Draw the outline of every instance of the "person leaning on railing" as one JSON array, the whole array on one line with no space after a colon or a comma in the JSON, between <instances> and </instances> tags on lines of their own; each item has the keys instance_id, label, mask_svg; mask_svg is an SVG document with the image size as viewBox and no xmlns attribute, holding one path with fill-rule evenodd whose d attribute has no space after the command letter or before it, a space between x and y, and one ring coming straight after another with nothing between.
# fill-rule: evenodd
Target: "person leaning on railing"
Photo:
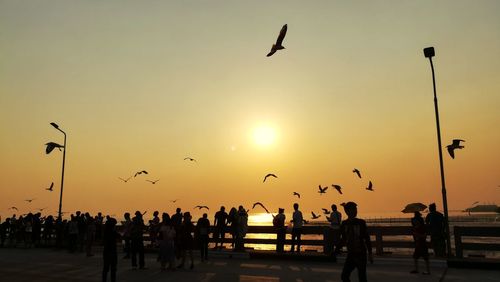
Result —
<instances>
[{"instance_id":1,"label":"person leaning on railing","mask_svg":"<svg viewBox=\"0 0 500 282\"><path fill-rule=\"evenodd\" d=\"M278 214L273 218L273 225L276 229L277 234L277 238L276 251L278 252L282 252L284 251L284 247L286 234L286 230L285 221L286 217L284 213L284 209L283 208L279 208Z\"/></svg>"}]
</instances>

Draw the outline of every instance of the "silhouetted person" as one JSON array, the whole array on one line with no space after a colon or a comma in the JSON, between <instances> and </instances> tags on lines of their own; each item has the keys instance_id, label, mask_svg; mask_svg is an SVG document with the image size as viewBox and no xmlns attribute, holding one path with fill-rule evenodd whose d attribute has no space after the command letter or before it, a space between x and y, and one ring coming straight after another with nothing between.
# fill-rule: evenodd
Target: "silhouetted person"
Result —
<instances>
[{"instance_id":1,"label":"silhouetted person","mask_svg":"<svg viewBox=\"0 0 500 282\"><path fill-rule=\"evenodd\" d=\"M171 218L172 224L176 232L176 234L175 245L178 246L180 245L181 236L180 227L182 223L183 215L181 211L181 208L176 208L176 212ZM175 250L177 259L178 257L179 259L181 254L179 248L176 248Z\"/></svg>"},{"instance_id":2,"label":"silhouetted person","mask_svg":"<svg viewBox=\"0 0 500 282\"><path fill-rule=\"evenodd\" d=\"M245 251L244 242L244 238L246 235L248 228L248 215L246 211L243 206L240 205L238 209L237 218L236 216L237 224L237 228L235 246L235 251Z\"/></svg>"},{"instance_id":3,"label":"silhouetted person","mask_svg":"<svg viewBox=\"0 0 500 282\"><path fill-rule=\"evenodd\" d=\"M336 260L336 254L334 250L334 247L338 245L340 240L340 226L342 221L342 217L341 213L337 210L337 206L334 204L332 204L331 207L332 210L329 217L326 219L330 222L331 234L332 253L331 254L334 260Z\"/></svg>"},{"instance_id":4,"label":"silhouetted person","mask_svg":"<svg viewBox=\"0 0 500 282\"><path fill-rule=\"evenodd\" d=\"M217 249L218 244L220 241L220 248L222 248L224 239L225 237L225 229L227 225L227 221L228 215L225 211L225 207L221 206L220 210L215 214L214 218L214 224L215 228L214 231L213 236L215 243L215 249Z\"/></svg>"},{"instance_id":5,"label":"silhouetted person","mask_svg":"<svg viewBox=\"0 0 500 282\"><path fill-rule=\"evenodd\" d=\"M103 234L103 221L104 219L101 212L98 212L97 216L94 218L95 226L96 226L95 241L100 242L101 242Z\"/></svg>"},{"instance_id":6,"label":"silhouetted person","mask_svg":"<svg viewBox=\"0 0 500 282\"><path fill-rule=\"evenodd\" d=\"M47 247L48 246L51 244L51 239L54 229L54 219L52 215L49 215L45 220L43 224L43 237L44 243Z\"/></svg>"},{"instance_id":7,"label":"silhouetted person","mask_svg":"<svg viewBox=\"0 0 500 282\"><path fill-rule=\"evenodd\" d=\"M201 259L202 262L206 260L208 260L208 252L209 234L210 222L209 222L207 213L204 213L202 217L200 218L199 219L196 225L196 231L199 242L200 249Z\"/></svg>"},{"instance_id":8,"label":"silhouetted person","mask_svg":"<svg viewBox=\"0 0 500 282\"><path fill-rule=\"evenodd\" d=\"M438 257L444 257L446 253L445 248L445 227L444 216L440 212L436 211L436 207L435 203L429 204L429 212L426 217L425 222L429 225L429 229L431 237L431 244L434 251L434 255Z\"/></svg>"},{"instance_id":9,"label":"silhouetted person","mask_svg":"<svg viewBox=\"0 0 500 282\"><path fill-rule=\"evenodd\" d=\"M95 238L96 228L95 222L93 217L87 212L86 214L85 212L85 220L87 228L86 229L86 256L93 256L92 251L92 246L94 242Z\"/></svg>"},{"instance_id":10,"label":"silhouetted person","mask_svg":"<svg viewBox=\"0 0 500 282\"><path fill-rule=\"evenodd\" d=\"M413 238L414 238L415 247L413 255L414 263L415 268L409 273L419 273L418 266L418 259L421 257L425 260L426 270L423 274L430 274L429 265L429 257L427 244L426 240L427 236L426 231L424 220L418 211L414 213L414 217L411 219L412 229Z\"/></svg>"},{"instance_id":11,"label":"silhouetted person","mask_svg":"<svg viewBox=\"0 0 500 282\"><path fill-rule=\"evenodd\" d=\"M193 244L194 242L192 234L194 230L194 226L191 220L192 218L189 212L185 212L183 216L184 219L182 223L180 228L181 236L180 242L181 258L181 262L178 266L178 268L183 268L185 263L186 255L189 254L191 262L190 269L193 269L194 265L193 254L192 249L193 251Z\"/></svg>"},{"instance_id":12,"label":"silhouetted person","mask_svg":"<svg viewBox=\"0 0 500 282\"><path fill-rule=\"evenodd\" d=\"M10 218L6 218L5 222L1 223L0 230L0 246L3 247L4 247L4 243L7 237L7 235L10 231Z\"/></svg>"},{"instance_id":13,"label":"silhouetted person","mask_svg":"<svg viewBox=\"0 0 500 282\"><path fill-rule=\"evenodd\" d=\"M151 246L155 246L156 241L156 237L158 233L160 222L159 213L158 211L154 211L153 215L153 219L149 221L149 228L150 242Z\"/></svg>"},{"instance_id":14,"label":"silhouetted person","mask_svg":"<svg viewBox=\"0 0 500 282\"><path fill-rule=\"evenodd\" d=\"M172 224L172 222L170 217L167 213L163 213L162 217L162 221L160 225L158 234L159 250L159 258L161 265L161 270L164 271L166 270L166 262L170 263L169 264L168 270L174 270L175 264L175 251L174 253L176 232Z\"/></svg>"},{"instance_id":15,"label":"silhouetted person","mask_svg":"<svg viewBox=\"0 0 500 282\"><path fill-rule=\"evenodd\" d=\"M40 245L41 239L42 230L41 213L37 213L33 215L32 220L32 231L33 229L32 236L32 241L35 247L37 247Z\"/></svg>"},{"instance_id":16,"label":"silhouetted person","mask_svg":"<svg viewBox=\"0 0 500 282\"><path fill-rule=\"evenodd\" d=\"M124 247L125 256L122 258L126 259L130 258L131 246L130 237L132 225L132 222L130 217L130 213L126 212L125 214L124 212L124 217L125 221L122 222L123 231Z\"/></svg>"},{"instance_id":17,"label":"silhouetted person","mask_svg":"<svg viewBox=\"0 0 500 282\"><path fill-rule=\"evenodd\" d=\"M102 281L105 282L107 279L107 273L110 271L111 282L116 282L117 258L117 241L120 237L120 234L116 231L115 227L117 222L114 218L109 218L106 222L104 226L103 243L103 260L104 262L102 274Z\"/></svg>"},{"instance_id":18,"label":"silhouetted person","mask_svg":"<svg viewBox=\"0 0 500 282\"><path fill-rule=\"evenodd\" d=\"M284 251L284 247L286 235L286 228L285 223L286 217L284 213L284 209L283 208L279 208L278 213L273 219L273 225L276 229L277 234L277 238L276 251L280 253Z\"/></svg>"},{"instance_id":19,"label":"silhouetted person","mask_svg":"<svg viewBox=\"0 0 500 282\"><path fill-rule=\"evenodd\" d=\"M336 249L336 253L339 253L343 245L347 246L347 255L342 272L341 277L342 281L350 281L351 272L356 268L358 269L359 282L363 282L367 281L366 269L367 261L367 251L368 253L368 260L373 263L371 244L370 237L367 231L367 226L364 220L356 218L357 214L357 204L353 202L349 202L344 205L345 214L347 214L348 218L342 222L340 230L341 232L341 238L339 244Z\"/></svg>"},{"instance_id":20,"label":"silhouetted person","mask_svg":"<svg viewBox=\"0 0 500 282\"><path fill-rule=\"evenodd\" d=\"M238 212L236 208L234 207L232 207L228 215L228 226L230 223L230 231L232 238L231 246L234 250L236 239L236 237L238 229L237 222L238 216Z\"/></svg>"},{"instance_id":21,"label":"silhouetted person","mask_svg":"<svg viewBox=\"0 0 500 282\"><path fill-rule=\"evenodd\" d=\"M69 244L68 244L70 253L71 252L75 252L77 250L79 231L78 226L78 222L76 216L72 214L70 222L68 224L68 238Z\"/></svg>"},{"instance_id":22,"label":"silhouetted person","mask_svg":"<svg viewBox=\"0 0 500 282\"><path fill-rule=\"evenodd\" d=\"M132 220L131 232L130 236L131 240L131 259L132 267L137 267L137 254L139 257L139 269L145 269L144 251L144 247L143 234L145 227L141 212L135 211L135 216Z\"/></svg>"},{"instance_id":23,"label":"silhouetted person","mask_svg":"<svg viewBox=\"0 0 500 282\"><path fill-rule=\"evenodd\" d=\"M78 239L79 251L82 253L86 242L85 240L87 227L84 216L80 211L77 211L76 214L76 218L78 226Z\"/></svg>"},{"instance_id":24,"label":"silhouetted person","mask_svg":"<svg viewBox=\"0 0 500 282\"><path fill-rule=\"evenodd\" d=\"M297 245L297 252L300 252L301 241L301 237L303 224L303 217L302 213L299 209L299 207L298 203L294 203L293 207L294 209L291 222L293 223L292 229L291 248L290 252L294 252L295 245Z\"/></svg>"}]
</instances>

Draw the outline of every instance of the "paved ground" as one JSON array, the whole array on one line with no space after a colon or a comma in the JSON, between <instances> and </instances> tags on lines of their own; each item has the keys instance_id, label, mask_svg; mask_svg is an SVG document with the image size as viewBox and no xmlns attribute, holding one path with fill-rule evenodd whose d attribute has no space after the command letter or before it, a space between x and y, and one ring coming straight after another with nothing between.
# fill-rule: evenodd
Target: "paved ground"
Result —
<instances>
[{"instance_id":1,"label":"paved ground","mask_svg":"<svg viewBox=\"0 0 500 282\"><path fill-rule=\"evenodd\" d=\"M342 267L342 259L337 263L321 262L245 259L243 255L238 258L228 258L212 255L209 262L202 263L197 259L193 270L181 270L174 272L161 272L153 254L146 254L146 261L147 270L133 270L130 266L130 260L119 260L117 276L118 281L207 281L291 281L295 282L308 281L340 281L340 274ZM102 256L98 255L88 258L81 254L70 254L64 251L54 251L46 249L0 249L0 281L10 282L25 281L55 282L60 281L101 281ZM368 267L368 281L402 281L406 282L419 281L476 281L481 282L500 281L500 271L459 269L447 269L444 261L432 261L431 266L431 275L409 274L413 262L409 259L391 258L376 258L376 262ZM357 281L357 274L354 273L352 281Z\"/></svg>"}]
</instances>

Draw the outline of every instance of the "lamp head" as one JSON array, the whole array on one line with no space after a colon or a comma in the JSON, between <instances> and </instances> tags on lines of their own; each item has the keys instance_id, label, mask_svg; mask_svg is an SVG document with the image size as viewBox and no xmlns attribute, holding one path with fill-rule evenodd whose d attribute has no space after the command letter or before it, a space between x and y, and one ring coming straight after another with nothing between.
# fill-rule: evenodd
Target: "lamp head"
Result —
<instances>
[{"instance_id":1,"label":"lamp head","mask_svg":"<svg viewBox=\"0 0 500 282\"><path fill-rule=\"evenodd\" d=\"M54 128L59 129L59 127L56 123L52 122L50 123Z\"/></svg>"},{"instance_id":2,"label":"lamp head","mask_svg":"<svg viewBox=\"0 0 500 282\"><path fill-rule=\"evenodd\" d=\"M430 58L435 56L435 52L433 47L428 47L423 49L424 53L424 55L426 58Z\"/></svg>"}]
</instances>

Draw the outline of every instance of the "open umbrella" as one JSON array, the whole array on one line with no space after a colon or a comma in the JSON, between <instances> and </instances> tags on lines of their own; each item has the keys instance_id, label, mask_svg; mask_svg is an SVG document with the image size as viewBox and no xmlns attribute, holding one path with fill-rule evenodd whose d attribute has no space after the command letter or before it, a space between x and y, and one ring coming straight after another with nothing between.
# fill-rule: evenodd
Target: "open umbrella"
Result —
<instances>
[{"instance_id":1,"label":"open umbrella","mask_svg":"<svg viewBox=\"0 0 500 282\"><path fill-rule=\"evenodd\" d=\"M404 213L413 213L419 211L417 212L424 211L427 207L427 206L421 203L413 203L406 205L406 207L401 211Z\"/></svg>"}]
</instances>

